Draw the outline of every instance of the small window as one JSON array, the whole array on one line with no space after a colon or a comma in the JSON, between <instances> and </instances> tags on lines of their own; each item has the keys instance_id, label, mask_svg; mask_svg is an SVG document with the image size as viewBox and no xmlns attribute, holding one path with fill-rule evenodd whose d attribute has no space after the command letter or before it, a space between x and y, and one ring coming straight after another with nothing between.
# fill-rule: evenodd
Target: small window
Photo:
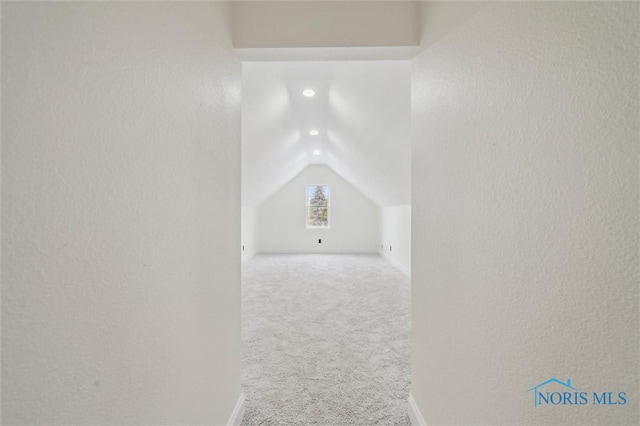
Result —
<instances>
[{"instance_id":1,"label":"small window","mask_svg":"<svg viewBox=\"0 0 640 426\"><path fill-rule=\"evenodd\" d=\"M329 228L329 185L307 185L306 195L307 221L306 219L307 228Z\"/></svg>"}]
</instances>

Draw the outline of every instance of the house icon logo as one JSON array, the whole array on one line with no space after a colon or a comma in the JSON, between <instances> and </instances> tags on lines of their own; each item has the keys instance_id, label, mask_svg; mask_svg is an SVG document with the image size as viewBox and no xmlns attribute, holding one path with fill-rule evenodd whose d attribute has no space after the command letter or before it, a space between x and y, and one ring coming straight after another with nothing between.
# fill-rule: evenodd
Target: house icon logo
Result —
<instances>
[{"instance_id":1,"label":"house icon logo","mask_svg":"<svg viewBox=\"0 0 640 426\"><path fill-rule=\"evenodd\" d=\"M571 379L567 379L566 383L561 381L556 378L551 378L529 389L528 391L533 391L534 397L534 409L540 404L540 396L544 396L537 390L552 383L556 383L572 391L577 391L571 384Z\"/></svg>"}]
</instances>

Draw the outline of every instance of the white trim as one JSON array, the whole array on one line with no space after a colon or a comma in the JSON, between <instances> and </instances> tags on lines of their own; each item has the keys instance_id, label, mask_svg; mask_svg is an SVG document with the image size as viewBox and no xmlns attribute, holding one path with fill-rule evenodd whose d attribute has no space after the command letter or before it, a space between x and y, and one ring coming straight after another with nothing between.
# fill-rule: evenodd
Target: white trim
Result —
<instances>
[{"instance_id":1,"label":"white trim","mask_svg":"<svg viewBox=\"0 0 640 426\"><path fill-rule=\"evenodd\" d=\"M410 393L408 400L408 404L409 408L408 412L411 422L412 426L427 426L426 422L419 409L413 396Z\"/></svg>"},{"instance_id":2,"label":"white trim","mask_svg":"<svg viewBox=\"0 0 640 426\"><path fill-rule=\"evenodd\" d=\"M419 52L419 46L397 46L353 47L321 47L311 48L307 47L299 48L236 48L241 61L313 61L328 60L332 61L347 60L412 60Z\"/></svg>"},{"instance_id":3,"label":"white trim","mask_svg":"<svg viewBox=\"0 0 640 426\"><path fill-rule=\"evenodd\" d=\"M245 397L244 393L241 393L236 404L232 413L227 423L228 426L240 426L242 420L245 413Z\"/></svg>"},{"instance_id":4,"label":"white trim","mask_svg":"<svg viewBox=\"0 0 640 426\"><path fill-rule=\"evenodd\" d=\"M411 277L411 270L405 266L403 265L395 259L389 256L387 253L383 251L379 251L378 253L387 261L408 276Z\"/></svg>"}]
</instances>

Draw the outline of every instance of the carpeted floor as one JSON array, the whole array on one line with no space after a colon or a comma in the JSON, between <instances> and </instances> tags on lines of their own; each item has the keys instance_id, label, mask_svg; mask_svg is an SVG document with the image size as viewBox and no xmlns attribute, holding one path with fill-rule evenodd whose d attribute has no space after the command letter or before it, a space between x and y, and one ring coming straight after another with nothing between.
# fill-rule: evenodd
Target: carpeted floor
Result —
<instances>
[{"instance_id":1,"label":"carpeted floor","mask_svg":"<svg viewBox=\"0 0 640 426\"><path fill-rule=\"evenodd\" d=\"M242 281L243 391L246 397L246 410L242 425L408 425L407 403L410 380L409 347L410 319L410 279L377 255L259 255L244 263Z\"/></svg>"}]
</instances>

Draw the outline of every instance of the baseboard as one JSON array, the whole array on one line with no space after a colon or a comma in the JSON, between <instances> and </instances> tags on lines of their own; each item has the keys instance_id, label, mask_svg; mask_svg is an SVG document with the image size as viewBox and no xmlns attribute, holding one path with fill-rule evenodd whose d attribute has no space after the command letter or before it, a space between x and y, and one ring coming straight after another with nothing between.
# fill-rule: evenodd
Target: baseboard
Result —
<instances>
[{"instance_id":1,"label":"baseboard","mask_svg":"<svg viewBox=\"0 0 640 426\"><path fill-rule=\"evenodd\" d=\"M380 251L379 254L386 260L409 277L411 276L411 272L410 269L400 263L396 260L389 256L384 252Z\"/></svg>"},{"instance_id":2,"label":"baseboard","mask_svg":"<svg viewBox=\"0 0 640 426\"><path fill-rule=\"evenodd\" d=\"M229 426L240 426L242 420L245 412L245 398L244 393L241 393L236 404L227 424Z\"/></svg>"},{"instance_id":3,"label":"baseboard","mask_svg":"<svg viewBox=\"0 0 640 426\"><path fill-rule=\"evenodd\" d=\"M426 426L426 422L419 409L417 405L415 400L412 395L409 395L408 402L409 407L408 411L412 426Z\"/></svg>"}]
</instances>

